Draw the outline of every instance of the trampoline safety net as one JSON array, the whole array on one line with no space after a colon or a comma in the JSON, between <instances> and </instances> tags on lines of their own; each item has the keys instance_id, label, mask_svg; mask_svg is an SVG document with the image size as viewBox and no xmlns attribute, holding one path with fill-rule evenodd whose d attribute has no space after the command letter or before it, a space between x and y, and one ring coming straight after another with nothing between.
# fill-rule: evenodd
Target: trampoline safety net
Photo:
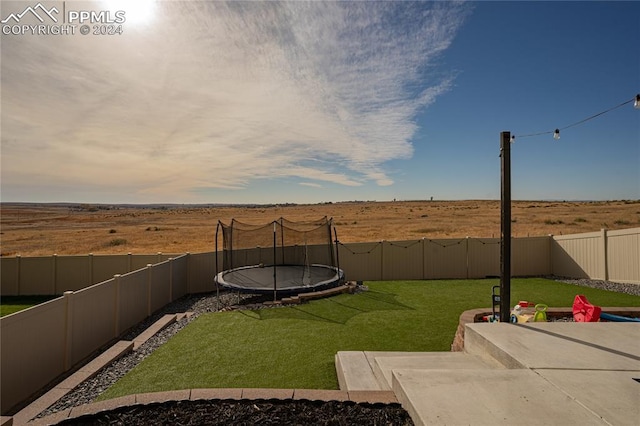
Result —
<instances>
[{"instance_id":1,"label":"trampoline safety net","mask_svg":"<svg viewBox=\"0 0 640 426\"><path fill-rule=\"evenodd\" d=\"M222 269L216 260L216 283L239 291L256 292L299 292L313 290L320 286L336 285L345 279L338 266L337 255L332 240L332 220L324 217L316 221L294 222L282 218L263 225L258 225L243 223L234 219L228 224L219 221L216 233L216 252L218 252L218 241L221 230L223 244L222 257Z\"/></svg>"}]
</instances>

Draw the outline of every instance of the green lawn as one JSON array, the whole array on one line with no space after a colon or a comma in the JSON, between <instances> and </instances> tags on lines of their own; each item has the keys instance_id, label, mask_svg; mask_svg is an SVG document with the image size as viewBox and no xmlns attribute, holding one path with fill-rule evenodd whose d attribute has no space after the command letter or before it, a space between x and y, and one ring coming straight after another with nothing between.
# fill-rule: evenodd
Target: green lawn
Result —
<instances>
[{"instance_id":1,"label":"green lawn","mask_svg":"<svg viewBox=\"0 0 640 426\"><path fill-rule=\"evenodd\" d=\"M449 351L462 312L469 309L491 306L491 287L499 283L495 280L459 280L368 282L369 291L353 295L345 294L297 306L249 311L236 311L202 315L186 327L102 395L100 400L135 393L194 388L248 387L338 389L333 356L337 351L354 350L389 351ZM512 301L527 300L547 304L551 307L570 307L576 294L584 294L593 304L601 306L640 306L640 297L565 284L543 279L512 279Z\"/></svg>"},{"instance_id":2,"label":"green lawn","mask_svg":"<svg viewBox=\"0 0 640 426\"><path fill-rule=\"evenodd\" d=\"M57 297L59 296L3 296L0 299L0 317L7 315L29 308Z\"/></svg>"}]
</instances>

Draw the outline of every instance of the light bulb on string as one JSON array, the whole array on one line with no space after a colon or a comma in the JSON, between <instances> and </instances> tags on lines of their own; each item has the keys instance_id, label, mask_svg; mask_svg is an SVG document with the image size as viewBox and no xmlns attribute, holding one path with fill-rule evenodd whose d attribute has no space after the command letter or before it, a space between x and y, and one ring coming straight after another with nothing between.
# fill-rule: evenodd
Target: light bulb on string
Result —
<instances>
[{"instance_id":1,"label":"light bulb on string","mask_svg":"<svg viewBox=\"0 0 640 426\"><path fill-rule=\"evenodd\" d=\"M560 139L560 131L559 129L555 129L553 136L556 140Z\"/></svg>"},{"instance_id":2,"label":"light bulb on string","mask_svg":"<svg viewBox=\"0 0 640 426\"><path fill-rule=\"evenodd\" d=\"M640 94L637 94L635 98L634 107L634 108L639 109L640 109Z\"/></svg>"},{"instance_id":3,"label":"light bulb on string","mask_svg":"<svg viewBox=\"0 0 640 426\"><path fill-rule=\"evenodd\" d=\"M515 135L512 135L510 139L510 142L513 143L514 143L516 138Z\"/></svg>"}]
</instances>

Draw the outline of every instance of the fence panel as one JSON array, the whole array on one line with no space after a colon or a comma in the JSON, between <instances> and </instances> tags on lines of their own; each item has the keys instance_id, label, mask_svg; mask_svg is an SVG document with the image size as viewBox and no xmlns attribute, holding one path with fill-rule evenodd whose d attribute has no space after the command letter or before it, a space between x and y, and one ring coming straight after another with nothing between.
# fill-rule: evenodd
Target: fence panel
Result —
<instances>
[{"instance_id":1,"label":"fence panel","mask_svg":"<svg viewBox=\"0 0 640 426\"><path fill-rule=\"evenodd\" d=\"M96 283L110 279L115 275L129 272L129 256L125 254L126 255L91 255L92 259L92 279L93 283Z\"/></svg>"},{"instance_id":2,"label":"fence panel","mask_svg":"<svg viewBox=\"0 0 640 426\"><path fill-rule=\"evenodd\" d=\"M12 407L29 397L64 372L66 304L64 298L61 297L28 309L0 318L0 332L1 400L2 414L6 414Z\"/></svg>"},{"instance_id":3,"label":"fence panel","mask_svg":"<svg viewBox=\"0 0 640 426\"><path fill-rule=\"evenodd\" d=\"M424 279L466 278L467 274L467 243L466 239L451 240L439 239L435 240L427 239L424 242Z\"/></svg>"},{"instance_id":4,"label":"fence panel","mask_svg":"<svg viewBox=\"0 0 640 426\"><path fill-rule=\"evenodd\" d=\"M89 256L58 256L56 261L55 294L62 294L66 291L76 291L91 285L91 259Z\"/></svg>"},{"instance_id":5,"label":"fence panel","mask_svg":"<svg viewBox=\"0 0 640 426\"><path fill-rule=\"evenodd\" d=\"M4 257L0 257L0 278L1 282L0 287L0 297L5 296L14 296L19 295L19 283L18 285L20 262L21 258L19 257L8 258Z\"/></svg>"},{"instance_id":6,"label":"fence panel","mask_svg":"<svg viewBox=\"0 0 640 426\"><path fill-rule=\"evenodd\" d=\"M161 260L157 254L147 254L143 255L131 255L130 266L131 270L114 271L112 275L125 273L138 270L144 268L149 264L155 264L161 262L165 260L163 257Z\"/></svg>"},{"instance_id":7,"label":"fence panel","mask_svg":"<svg viewBox=\"0 0 640 426\"><path fill-rule=\"evenodd\" d=\"M354 281L371 280L382 280L382 242L375 243L351 243L347 245L339 244L338 248L340 264L341 269L345 272L345 279Z\"/></svg>"},{"instance_id":8,"label":"fence panel","mask_svg":"<svg viewBox=\"0 0 640 426\"><path fill-rule=\"evenodd\" d=\"M511 276L524 276L549 275L552 273L551 266L551 237L547 236L541 237L514 238L512 241L511 252L511 261L512 259L511 272Z\"/></svg>"},{"instance_id":9,"label":"fence panel","mask_svg":"<svg viewBox=\"0 0 640 426\"><path fill-rule=\"evenodd\" d=\"M403 241L393 242L383 241L381 249L383 262L382 265L382 280L418 280L423 278L423 266L424 262L423 245L423 240L414 240L412 241Z\"/></svg>"},{"instance_id":10,"label":"fence panel","mask_svg":"<svg viewBox=\"0 0 640 426\"><path fill-rule=\"evenodd\" d=\"M500 276L500 239L495 238L491 239L484 239L470 238L468 241L468 278L484 278L490 276Z\"/></svg>"},{"instance_id":11,"label":"fence panel","mask_svg":"<svg viewBox=\"0 0 640 426\"><path fill-rule=\"evenodd\" d=\"M117 336L116 323L116 300L117 294L115 280L111 279L96 285L83 289L68 296L71 312L70 332L71 340L69 368L81 361Z\"/></svg>"},{"instance_id":12,"label":"fence panel","mask_svg":"<svg viewBox=\"0 0 640 426\"><path fill-rule=\"evenodd\" d=\"M171 261L172 265L172 293L171 295L173 301L187 294L188 292L188 262L189 260L188 255L183 255L176 258Z\"/></svg>"},{"instance_id":13,"label":"fence panel","mask_svg":"<svg viewBox=\"0 0 640 426\"><path fill-rule=\"evenodd\" d=\"M55 295L55 256L49 256L47 257L22 257L20 261L21 271L20 270L19 291L19 295Z\"/></svg>"},{"instance_id":14,"label":"fence panel","mask_svg":"<svg viewBox=\"0 0 640 426\"><path fill-rule=\"evenodd\" d=\"M166 261L152 266L146 271L149 275L149 296L150 298L149 315L171 302L171 277L170 270L171 268L170 261Z\"/></svg>"},{"instance_id":15,"label":"fence panel","mask_svg":"<svg viewBox=\"0 0 640 426\"><path fill-rule=\"evenodd\" d=\"M146 270L139 270L114 278L117 286L118 304L117 306L118 314L117 334L123 333L143 320L147 317L148 309L148 274Z\"/></svg>"},{"instance_id":16,"label":"fence panel","mask_svg":"<svg viewBox=\"0 0 640 426\"><path fill-rule=\"evenodd\" d=\"M188 277L189 293L199 293L215 291L214 280L216 269L216 252L210 252L208 253L190 254L188 260ZM222 271L222 255L221 253L217 255L220 272Z\"/></svg>"},{"instance_id":17,"label":"fence panel","mask_svg":"<svg viewBox=\"0 0 640 426\"><path fill-rule=\"evenodd\" d=\"M552 258L553 274L558 276L578 278L583 278L604 279L603 261L602 257L604 253L604 244L602 240L602 232L593 232L589 233L563 236L553 236L554 243L552 249Z\"/></svg>"},{"instance_id":18,"label":"fence panel","mask_svg":"<svg viewBox=\"0 0 640 426\"><path fill-rule=\"evenodd\" d=\"M635 228L626 230L612 231L607 232L607 253L608 279L616 282L635 283L640 284L640 228Z\"/></svg>"}]
</instances>

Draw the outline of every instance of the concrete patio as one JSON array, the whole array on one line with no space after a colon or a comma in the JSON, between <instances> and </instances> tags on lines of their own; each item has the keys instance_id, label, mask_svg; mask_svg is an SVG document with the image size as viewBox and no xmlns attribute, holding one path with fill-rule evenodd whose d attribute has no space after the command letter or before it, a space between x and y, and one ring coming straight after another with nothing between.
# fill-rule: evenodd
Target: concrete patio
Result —
<instances>
[{"instance_id":1,"label":"concrete patio","mask_svg":"<svg viewBox=\"0 0 640 426\"><path fill-rule=\"evenodd\" d=\"M585 424L636 425L640 416L640 325L632 323L554 323L517 324L479 323L465 325L465 352L437 353L341 352L335 356L341 390L356 390L391 389L417 425L447 424L496 425Z\"/></svg>"}]
</instances>

